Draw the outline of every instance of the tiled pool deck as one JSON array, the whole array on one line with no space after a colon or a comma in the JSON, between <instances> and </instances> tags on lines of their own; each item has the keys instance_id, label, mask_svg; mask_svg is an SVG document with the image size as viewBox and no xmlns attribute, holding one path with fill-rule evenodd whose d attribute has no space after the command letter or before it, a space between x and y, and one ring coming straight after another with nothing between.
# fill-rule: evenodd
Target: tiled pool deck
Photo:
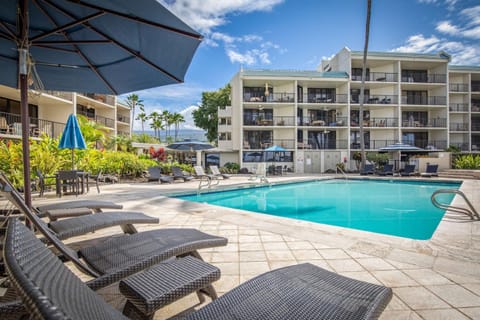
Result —
<instances>
[{"instance_id":1,"label":"tiled pool deck","mask_svg":"<svg viewBox=\"0 0 480 320\"><path fill-rule=\"evenodd\" d=\"M80 198L110 200L123 204L125 209L140 211L160 218L160 225L141 226L139 230L174 227L192 227L229 238L228 246L200 251L203 258L221 269L222 277L214 286L220 295L258 274L283 266L305 262L354 278L374 283L379 283L393 288L394 297L380 319L480 319L480 222L463 222L442 220L432 239L425 241L418 241L341 228L195 203L164 197L172 192L197 191L198 179L190 182L169 184L143 183L124 183L102 186L100 196L94 191ZM465 180L461 189L480 212L480 180ZM155 313L155 319L163 319L196 302L193 295ZM114 288L101 292L105 299L120 308L123 301ZM69 241L81 241L120 232L118 228L110 228L94 234L76 238ZM235 177L221 182L218 188L239 184L253 183L246 176ZM327 176L288 176L269 178L270 182L322 178ZM457 196L453 203L458 206L465 206L464 202ZM34 200L38 203L52 202L54 198ZM76 197L66 197L61 200L71 199Z\"/></svg>"}]
</instances>

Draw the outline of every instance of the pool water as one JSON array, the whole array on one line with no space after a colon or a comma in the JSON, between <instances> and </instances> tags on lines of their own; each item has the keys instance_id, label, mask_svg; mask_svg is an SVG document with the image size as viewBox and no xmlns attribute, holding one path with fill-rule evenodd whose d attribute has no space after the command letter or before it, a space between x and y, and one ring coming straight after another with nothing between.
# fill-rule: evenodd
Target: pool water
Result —
<instances>
[{"instance_id":1,"label":"pool water","mask_svg":"<svg viewBox=\"0 0 480 320\"><path fill-rule=\"evenodd\" d=\"M182 196L176 197L180 199L284 217L337 226L362 230L420 240L430 239L443 216L444 211L433 206L430 199L433 192L439 189L450 188L458 189L461 183L382 180L334 180L329 180L276 185L257 188L238 189L234 190ZM450 203L455 195L449 194L440 194L436 198L443 203Z\"/></svg>"}]
</instances>

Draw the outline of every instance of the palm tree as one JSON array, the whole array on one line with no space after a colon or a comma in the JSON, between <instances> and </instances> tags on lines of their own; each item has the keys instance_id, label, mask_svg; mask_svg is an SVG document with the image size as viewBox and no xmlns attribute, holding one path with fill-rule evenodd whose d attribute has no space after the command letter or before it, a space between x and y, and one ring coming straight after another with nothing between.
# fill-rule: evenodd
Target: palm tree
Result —
<instances>
[{"instance_id":1,"label":"palm tree","mask_svg":"<svg viewBox=\"0 0 480 320\"><path fill-rule=\"evenodd\" d=\"M136 119L136 120L140 120L142 125L142 134L144 134L144 125L145 123L149 118L145 112L144 113L144 108L142 105L140 108L141 113L139 113Z\"/></svg>"},{"instance_id":2,"label":"palm tree","mask_svg":"<svg viewBox=\"0 0 480 320\"><path fill-rule=\"evenodd\" d=\"M177 141L179 128L180 127L180 123L184 123L185 121L184 117L182 114L175 112L172 116L172 121L174 122L175 126L175 141Z\"/></svg>"},{"instance_id":3,"label":"palm tree","mask_svg":"<svg viewBox=\"0 0 480 320\"><path fill-rule=\"evenodd\" d=\"M163 124L163 129L165 129L165 140L167 139L169 124L169 120L171 116L171 114L168 110L164 110L161 115L161 119L162 119L164 126Z\"/></svg>"},{"instance_id":4,"label":"palm tree","mask_svg":"<svg viewBox=\"0 0 480 320\"><path fill-rule=\"evenodd\" d=\"M128 107L132 110L131 125L131 126L130 130L133 131L134 122L135 118L135 108L136 106L143 107L143 100L140 100L138 95L136 94L129 94L131 95L127 96L125 103L126 103Z\"/></svg>"},{"instance_id":5,"label":"palm tree","mask_svg":"<svg viewBox=\"0 0 480 320\"><path fill-rule=\"evenodd\" d=\"M152 120L152 124L151 122L150 126L153 130L154 128L154 135L161 141L159 132L158 131L162 128L161 116L158 112L154 111L148 117ZM158 135L157 133L158 132Z\"/></svg>"},{"instance_id":6,"label":"palm tree","mask_svg":"<svg viewBox=\"0 0 480 320\"><path fill-rule=\"evenodd\" d=\"M367 0L367 13L366 24L365 39L363 55L362 70L362 77L360 93L359 124L360 125L359 132L360 136L361 158L361 165L362 171L365 166L366 158L365 152L364 129L363 125L364 99L365 83L367 62L367 58L369 37L370 22L371 10L371 0Z\"/></svg>"}]
</instances>

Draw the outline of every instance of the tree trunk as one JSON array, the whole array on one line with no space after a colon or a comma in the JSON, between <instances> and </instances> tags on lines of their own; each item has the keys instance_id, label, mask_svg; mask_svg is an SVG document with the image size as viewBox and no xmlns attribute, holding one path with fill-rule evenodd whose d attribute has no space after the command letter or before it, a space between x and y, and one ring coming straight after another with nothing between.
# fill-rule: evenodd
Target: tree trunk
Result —
<instances>
[{"instance_id":1,"label":"tree trunk","mask_svg":"<svg viewBox=\"0 0 480 320\"><path fill-rule=\"evenodd\" d=\"M367 13L366 24L365 39L363 55L362 70L362 74L360 94L359 122L360 130L360 136L361 158L362 158L361 163L361 167L363 171L366 161L364 133L363 112L364 114L364 98L365 84L367 63L367 59L369 36L370 23L371 9L371 0L367 0Z\"/></svg>"}]
</instances>

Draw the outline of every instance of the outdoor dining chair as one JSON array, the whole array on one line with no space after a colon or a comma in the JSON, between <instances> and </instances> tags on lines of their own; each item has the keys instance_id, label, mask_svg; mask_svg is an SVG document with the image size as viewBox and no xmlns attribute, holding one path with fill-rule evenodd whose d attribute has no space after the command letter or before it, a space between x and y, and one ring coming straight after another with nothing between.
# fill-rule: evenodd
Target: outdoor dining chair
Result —
<instances>
[{"instance_id":1,"label":"outdoor dining chair","mask_svg":"<svg viewBox=\"0 0 480 320\"><path fill-rule=\"evenodd\" d=\"M308 263L304 263L273 270L249 280L198 310L186 315L186 319L260 319L264 320L295 319L346 319L357 320L378 318L392 298L392 289L383 286L369 283L339 275ZM7 272L13 284L17 289L29 314L35 319L127 319L124 315L107 303L85 283L69 270L35 235L16 219L12 219L7 226L4 255ZM153 283L148 290L162 290ZM166 275L168 281L182 281ZM182 262L182 259L177 259L174 263ZM136 275L142 277L143 272ZM152 272L146 269L145 273Z\"/></svg>"}]
</instances>

